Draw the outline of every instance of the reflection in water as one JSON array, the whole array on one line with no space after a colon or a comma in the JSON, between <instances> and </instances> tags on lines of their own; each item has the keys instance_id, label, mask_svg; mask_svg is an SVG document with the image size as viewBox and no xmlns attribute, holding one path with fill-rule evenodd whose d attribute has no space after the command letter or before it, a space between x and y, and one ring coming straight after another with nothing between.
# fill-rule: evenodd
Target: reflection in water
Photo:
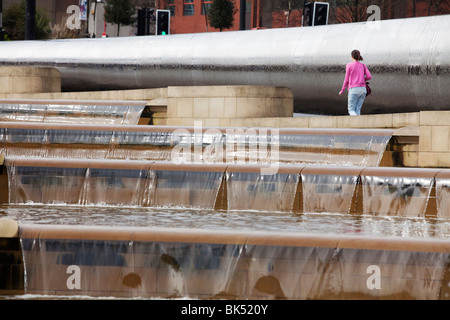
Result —
<instances>
[{"instance_id":1,"label":"reflection in water","mask_svg":"<svg viewBox=\"0 0 450 320\"><path fill-rule=\"evenodd\" d=\"M431 189L434 181L432 177L425 178L423 177L392 177L362 176L363 183L364 205L364 213L369 214L376 214L387 215L394 213L399 216L404 216L417 217L425 215L428 202L430 198Z\"/></svg>"},{"instance_id":2,"label":"reflection in water","mask_svg":"<svg viewBox=\"0 0 450 320\"><path fill-rule=\"evenodd\" d=\"M86 206L22 204L20 205L6 205L0 206L0 218L7 218L16 220L20 223L81 225L112 226L124 226L176 228L195 228L213 230L284 232L381 236L411 237L428 238L450 239L450 219L434 219L419 217L404 217L357 215L330 213L311 213L299 214L287 212L259 211L232 211L161 208Z\"/></svg>"}]
</instances>

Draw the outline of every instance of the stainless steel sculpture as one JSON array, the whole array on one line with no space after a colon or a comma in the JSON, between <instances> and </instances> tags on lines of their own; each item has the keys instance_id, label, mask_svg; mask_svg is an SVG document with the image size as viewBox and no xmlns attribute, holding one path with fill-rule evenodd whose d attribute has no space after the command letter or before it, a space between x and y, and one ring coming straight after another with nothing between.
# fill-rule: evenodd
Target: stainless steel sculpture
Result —
<instances>
[{"instance_id":1,"label":"stainless steel sculpture","mask_svg":"<svg viewBox=\"0 0 450 320\"><path fill-rule=\"evenodd\" d=\"M8 42L0 43L0 65L54 66L61 71L63 90L87 90L144 88L174 86L215 85L264 85L289 87L294 93L296 111L309 113L346 114L347 101L345 96L338 96L345 74L345 66L350 60L350 54L353 49L359 49L373 75L371 83L373 94L367 98L363 109L365 113L384 113L450 109L450 15L392 20L372 22L296 28L140 37Z\"/></svg>"}]
</instances>

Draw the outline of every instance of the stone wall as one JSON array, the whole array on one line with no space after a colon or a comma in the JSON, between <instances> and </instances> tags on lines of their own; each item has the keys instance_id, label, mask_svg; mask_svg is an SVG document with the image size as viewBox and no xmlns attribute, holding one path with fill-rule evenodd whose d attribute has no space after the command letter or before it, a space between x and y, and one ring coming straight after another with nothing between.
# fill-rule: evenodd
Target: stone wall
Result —
<instances>
[{"instance_id":1,"label":"stone wall","mask_svg":"<svg viewBox=\"0 0 450 320\"><path fill-rule=\"evenodd\" d=\"M168 94L167 119L167 125L193 126L195 121L201 121L203 126L230 126L233 119L254 118L293 117L293 97L292 93L288 88L280 87L252 86L202 86L198 87L168 87Z\"/></svg>"},{"instance_id":2,"label":"stone wall","mask_svg":"<svg viewBox=\"0 0 450 320\"><path fill-rule=\"evenodd\" d=\"M4 94L19 93L28 93L51 92L61 92L61 76L58 70L54 68L44 68L22 67L0 67L0 95Z\"/></svg>"}]
</instances>

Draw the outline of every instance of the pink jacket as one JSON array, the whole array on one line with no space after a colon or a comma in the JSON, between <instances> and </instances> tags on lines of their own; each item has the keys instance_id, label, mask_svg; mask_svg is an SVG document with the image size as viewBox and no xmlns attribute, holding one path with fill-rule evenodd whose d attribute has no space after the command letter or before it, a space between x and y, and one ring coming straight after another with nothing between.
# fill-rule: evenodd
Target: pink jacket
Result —
<instances>
[{"instance_id":1,"label":"pink jacket","mask_svg":"<svg viewBox=\"0 0 450 320\"><path fill-rule=\"evenodd\" d=\"M346 65L346 74L342 89L340 92L342 94L344 90L348 87L348 89L355 87L365 87L365 82L368 80L373 79L368 69L365 64L355 61Z\"/></svg>"}]
</instances>

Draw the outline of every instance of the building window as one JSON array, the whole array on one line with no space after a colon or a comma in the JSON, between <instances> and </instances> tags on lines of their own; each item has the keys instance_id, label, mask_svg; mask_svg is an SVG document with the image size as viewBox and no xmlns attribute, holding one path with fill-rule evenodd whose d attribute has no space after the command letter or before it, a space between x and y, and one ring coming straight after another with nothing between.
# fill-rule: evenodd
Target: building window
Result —
<instances>
[{"instance_id":1,"label":"building window","mask_svg":"<svg viewBox=\"0 0 450 320\"><path fill-rule=\"evenodd\" d=\"M246 11L247 14L251 14L252 10L252 1L246 1L245 7Z\"/></svg>"},{"instance_id":2,"label":"building window","mask_svg":"<svg viewBox=\"0 0 450 320\"><path fill-rule=\"evenodd\" d=\"M202 15L207 15L209 11L211 5L213 1L211 0L203 0L202 3Z\"/></svg>"},{"instance_id":3,"label":"building window","mask_svg":"<svg viewBox=\"0 0 450 320\"><path fill-rule=\"evenodd\" d=\"M170 15L171 17L175 16L175 0L168 0L166 4L165 9L170 11Z\"/></svg>"},{"instance_id":4,"label":"building window","mask_svg":"<svg viewBox=\"0 0 450 320\"><path fill-rule=\"evenodd\" d=\"M175 0L167 0L166 4L165 9L170 11L170 17L176 16L175 15Z\"/></svg>"},{"instance_id":5,"label":"building window","mask_svg":"<svg viewBox=\"0 0 450 320\"><path fill-rule=\"evenodd\" d=\"M194 0L184 0L183 11L183 15L187 16L191 16L194 15Z\"/></svg>"}]
</instances>

